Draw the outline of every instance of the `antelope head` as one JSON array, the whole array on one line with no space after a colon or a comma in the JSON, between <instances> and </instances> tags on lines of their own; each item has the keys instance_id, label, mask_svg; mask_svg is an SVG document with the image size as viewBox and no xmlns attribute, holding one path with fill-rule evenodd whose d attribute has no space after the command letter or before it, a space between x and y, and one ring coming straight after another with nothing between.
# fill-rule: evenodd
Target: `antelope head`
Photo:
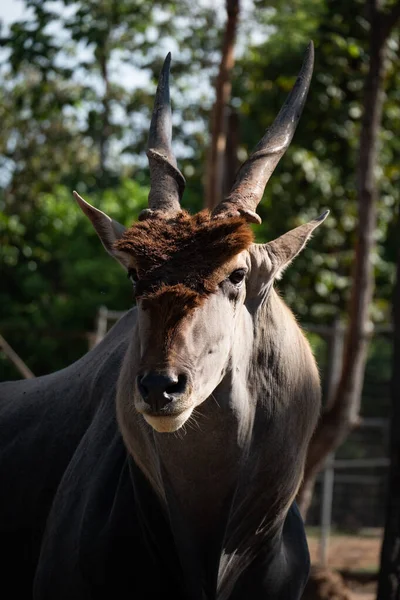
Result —
<instances>
[{"instance_id":1,"label":"antelope head","mask_svg":"<svg viewBox=\"0 0 400 600\"><path fill-rule=\"evenodd\" d=\"M254 244L250 223L261 223L256 210L273 170L291 142L306 99L313 68L313 47L310 43L299 75L291 92L274 122L239 171L230 194L220 202L213 212L204 211L192 216L181 209L180 201L185 187L185 179L177 167L171 144L172 129L169 90L170 54L166 59L160 75L150 130L147 155L149 160L151 181L149 207L140 214L139 221L127 229L85 201L75 193L79 205L92 222L106 250L122 264L132 281L137 303L138 319L122 369L124 376L124 393L120 395L119 417L129 429L128 421L139 413L157 432L171 432L180 428L190 416L193 410L211 396L229 370L246 368L246 350L251 346L256 312L267 302L274 280L302 249L313 231L327 217L328 211L319 218L297 228L266 244Z\"/></svg>"}]
</instances>

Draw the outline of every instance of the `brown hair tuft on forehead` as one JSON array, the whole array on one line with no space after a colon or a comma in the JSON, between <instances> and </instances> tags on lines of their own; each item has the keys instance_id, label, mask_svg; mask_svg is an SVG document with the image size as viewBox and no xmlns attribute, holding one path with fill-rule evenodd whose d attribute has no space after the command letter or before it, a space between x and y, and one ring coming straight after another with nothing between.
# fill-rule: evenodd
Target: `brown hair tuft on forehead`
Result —
<instances>
[{"instance_id":1,"label":"brown hair tuft on forehead","mask_svg":"<svg viewBox=\"0 0 400 600\"><path fill-rule=\"evenodd\" d=\"M134 258L139 277L136 295L141 296L151 293L161 285L171 286L181 284L201 294L210 293L215 286L212 276L216 269L248 247L253 241L253 232L242 217L212 218L209 211L203 211L193 216L183 211L172 219L154 218L139 222L130 227L115 244L115 249L131 254Z\"/></svg>"}]
</instances>

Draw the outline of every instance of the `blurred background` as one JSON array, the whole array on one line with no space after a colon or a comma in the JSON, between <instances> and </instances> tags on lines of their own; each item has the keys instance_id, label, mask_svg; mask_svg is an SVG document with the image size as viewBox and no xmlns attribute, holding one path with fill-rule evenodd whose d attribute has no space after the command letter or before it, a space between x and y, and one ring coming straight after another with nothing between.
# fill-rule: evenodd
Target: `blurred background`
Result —
<instances>
[{"instance_id":1,"label":"blurred background","mask_svg":"<svg viewBox=\"0 0 400 600\"><path fill-rule=\"evenodd\" d=\"M231 186L236 170L273 120L293 84L309 39L314 41L316 53L314 75L306 107L291 146L272 177L258 211L264 222L254 230L258 241L268 241L330 208L331 215L279 283L280 291L306 331L319 362L324 394L324 412L310 448L305 479L298 498L306 522L314 568L308 598L376 599L379 570L379 599L387 599L393 566L389 559L395 531L386 526L385 551L380 555L385 525L394 517L396 453L399 449L396 426L400 389L393 366L399 358L399 310L393 321L394 294L399 250L400 160L400 111L399 2L395 0L243 0L213 1L79 0L2 0L0 7L0 380L39 376L67 366L99 342L117 317L132 306L131 287L119 265L108 258L91 226L73 201L72 189L120 222L130 226L147 202L149 178L145 149L157 77L166 53L172 51L171 97L173 105L174 149L188 184L182 205L191 212L213 206Z\"/></svg>"}]
</instances>

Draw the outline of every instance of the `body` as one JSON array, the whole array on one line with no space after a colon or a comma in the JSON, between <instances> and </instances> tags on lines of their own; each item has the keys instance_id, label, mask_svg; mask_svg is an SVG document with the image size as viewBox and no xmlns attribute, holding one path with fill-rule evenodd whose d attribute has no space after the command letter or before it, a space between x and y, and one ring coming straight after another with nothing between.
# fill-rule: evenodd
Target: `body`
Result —
<instances>
[{"instance_id":1,"label":"body","mask_svg":"<svg viewBox=\"0 0 400 600\"><path fill-rule=\"evenodd\" d=\"M302 477L307 448L319 414L320 388L317 368L309 346L293 316L275 290L273 283L301 250L327 213L265 244L255 244L249 223L260 223L256 210L269 176L289 144L305 101L313 67L313 49L310 43L297 82L277 118L240 170L231 192L213 211L190 215L179 205L185 183L171 148L171 115L168 86L170 55L166 58L160 77L150 130L148 153L151 183L149 206L128 229L75 194L79 206L92 223L108 253L118 260L132 282L136 303L97 347L67 369L33 381L2 383L0 390L0 483L0 534L5 557L1 564L3 586L22 598L38 600L86 600L104 598L148 600L166 595L179 600L299 600L308 575L309 559L302 521L294 501Z\"/></svg>"}]
</instances>

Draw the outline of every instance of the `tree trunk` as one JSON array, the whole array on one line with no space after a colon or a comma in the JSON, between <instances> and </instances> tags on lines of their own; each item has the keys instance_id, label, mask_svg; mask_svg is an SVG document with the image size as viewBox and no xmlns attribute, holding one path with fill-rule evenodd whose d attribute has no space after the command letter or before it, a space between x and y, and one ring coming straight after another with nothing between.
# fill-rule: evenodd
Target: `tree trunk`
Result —
<instances>
[{"instance_id":1,"label":"tree trunk","mask_svg":"<svg viewBox=\"0 0 400 600\"><path fill-rule=\"evenodd\" d=\"M224 197L229 194L234 182L237 171L239 167L238 155L239 139L239 115L235 109L230 108L227 120L226 147L225 149L223 173L223 185L222 194Z\"/></svg>"},{"instance_id":2,"label":"tree trunk","mask_svg":"<svg viewBox=\"0 0 400 600\"><path fill-rule=\"evenodd\" d=\"M394 294L393 305L394 334L393 339L393 364L391 393L392 401L391 428L390 455L391 463L389 476L385 531L382 549L377 600L394 600L400 598L400 373L399 369L400 361L400 247L398 253L396 290ZM400 214L398 220L398 233L400 237Z\"/></svg>"},{"instance_id":3,"label":"tree trunk","mask_svg":"<svg viewBox=\"0 0 400 600\"><path fill-rule=\"evenodd\" d=\"M239 0L226 0L227 20L224 36L221 61L216 82L216 97L211 116L211 138L207 164L205 206L210 209L214 208L222 198L224 179L224 162L227 132L227 107L231 94L231 74L234 64L234 48L239 14L240 6Z\"/></svg>"},{"instance_id":4,"label":"tree trunk","mask_svg":"<svg viewBox=\"0 0 400 600\"><path fill-rule=\"evenodd\" d=\"M105 39L103 48L98 52L99 65L104 87L102 102L102 110L99 137L99 175L100 181L106 172L106 163L108 152L108 143L110 132L110 87L108 69L108 63L107 42Z\"/></svg>"},{"instance_id":5,"label":"tree trunk","mask_svg":"<svg viewBox=\"0 0 400 600\"><path fill-rule=\"evenodd\" d=\"M375 242L377 189L374 171L377 161L378 136L382 118L383 92L383 82L385 63L384 57L386 42L394 23L393 19L389 21L389 16L380 12L378 0L367 0L370 11L370 61L364 89L363 116L360 139L357 172L358 226L348 324L341 376L332 401L325 409L310 444L308 452L303 483L298 493L298 502L304 519L311 500L316 475L323 465L327 456L339 446L353 427L357 425L367 353L367 337L370 326L369 319L369 308L372 301L374 282L372 259Z\"/></svg>"}]
</instances>

